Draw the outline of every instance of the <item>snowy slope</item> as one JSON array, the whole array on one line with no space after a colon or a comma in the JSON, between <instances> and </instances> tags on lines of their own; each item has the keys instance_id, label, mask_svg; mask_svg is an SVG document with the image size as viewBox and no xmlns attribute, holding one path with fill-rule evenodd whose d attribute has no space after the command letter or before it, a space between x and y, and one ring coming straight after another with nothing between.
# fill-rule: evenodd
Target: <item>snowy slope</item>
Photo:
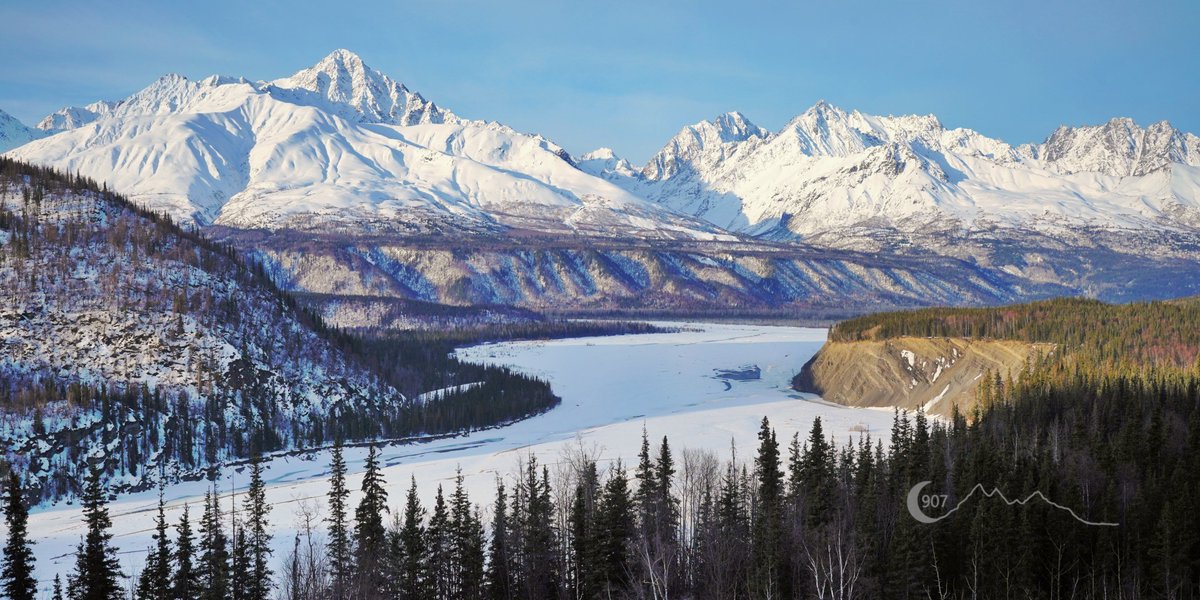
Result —
<instances>
[{"instance_id":1,"label":"snowy slope","mask_svg":"<svg viewBox=\"0 0 1200 600\"><path fill-rule=\"evenodd\" d=\"M821 101L776 132L766 132L734 113L684 128L636 174L626 177L614 169L600 173L636 192L681 212L701 216L722 227L749 233L771 233L781 228L805 236L861 226L917 231L950 224L960 228L1000 226L1049 230L1066 227L1149 228L1190 226L1200 212L1200 189L1195 188L1193 168L1200 165L1200 138L1176 130L1163 121L1144 129L1124 118L1099 127L1060 128L1042 145L1016 148L968 129L947 129L933 116L878 117L841 109Z\"/></svg>"},{"instance_id":2,"label":"snowy slope","mask_svg":"<svg viewBox=\"0 0 1200 600\"><path fill-rule=\"evenodd\" d=\"M5 462L18 465L39 483L44 499L74 492L88 462L106 460L115 486L136 486L161 469L172 476L245 455L261 432L269 432L265 445L285 448L307 445L340 414L358 414L377 421L410 405L402 394L312 329L286 297L228 254L140 213L109 195L64 184L65 178L32 177L17 170L0 181L0 246L4 254L0 274L0 393L6 399L0 419L0 444Z\"/></svg>"},{"instance_id":3,"label":"snowy slope","mask_svg":"<svg viewBox=\"0 0 1200 600\"><path fill-rule=\"evenodd\" d=\"M0 109L0 152L23 145L31 141L42 137L42 132L27 127L15 118Z\"/></svg>"},{"instance_id":4,"label":"snowy slope","mask_svg":"<svg viewBox=\"0 0 1200 600\"><path fill-rule=\"evenodd\" d=\"M54 126L78 126L11 152L14 157L84 174L105 182L137 201L185 221L253 228L338 229L424 233L449 230L491 231L503 227L526 227L551 231L710 238L724 234L704 221L675 214L576 168L567 152L542 137L523 134L499 125L462 120L361 62L358 56L340 49L313 66L285 79L257 83L215 76L196 82L171 74L123 101L61 111L49 119Z\"/></svg>"}]
</instances>

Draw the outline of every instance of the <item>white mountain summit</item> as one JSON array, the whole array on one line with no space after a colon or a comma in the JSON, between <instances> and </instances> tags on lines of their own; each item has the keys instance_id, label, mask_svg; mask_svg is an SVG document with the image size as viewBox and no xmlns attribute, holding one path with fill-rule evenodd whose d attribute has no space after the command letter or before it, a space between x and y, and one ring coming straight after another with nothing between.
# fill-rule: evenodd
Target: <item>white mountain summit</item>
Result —
<instances>
[{"instance_id":1,"label":"white mountain summit","mask_svg":"<svg viewBox=\"0 0 1200 600\"><path fill-rule=\"evenodd\" d=\"M270 82L271 91L278 97L285 98L294 103L313 105L351 121L405 126L423 124L457 123L459 119L451 113L441 108L377 70L367 67L359 56L345 49L338 49L313 66L300 71L289 77Z\"/></svg>"},{"instance_id":2,"label":"white mountain summit","mask_svg":"<svg viewBox=\"0 0 1200 600\"><path fill-rule=\"evenodd\" d=\"M499 227L617 236L708 238L725 235L706 222L672 212L578 169L564 150L540 136L522 134L501 125L461 119L363 63L356 54L338 49L315 65L286 78L264 83L216 76L194 82L178 75L167 75L123 101L63 109L43 122L68 129L13 151L12 156L35 163L49 164L103 181L141 203L168 212L182 221L250 228L430 233L448 230L493 230Z\"/></svg>"},{"instance_id":3,"label":"white mountain summit","mask_svg":"<svg viewBox=\"0 0 1200 600\"><path fill-rule=\"evenodd\" d=\"M1128 229L1189 227L1200 220L1200 138L1159 122L1144 129L1125 118L1094 127L1060 127L1043 144L1014 147L968 129L946 129L935 116L872 116L819 102L776 132L766 131L735 111L685 127L641 168L605 148L575 159L551 141L496 124L462 119L366 64L352 52L338 49L313 66L267 83L215 76L198 81L168 74L126 99L65 108L43 119L38 128L53 135L11 151L15 157L81 172L184 220L251 228L349 228L417 233L504 228L644 237L710 237L724 229L744 234L824 240L841 231L978 229L996 226L1056 231L1068 226ZM15 146L44 134L10 128L7 145Z\"/></svg>"},{"instance_id":4,"label":"white mountain summit","mask_svg":"<svg viewBox=\"0 0 1200 600\"><path fill-rule=\"evenodd\" d=\"M1016 148L968 129L947 129L933 116L881 117L846 111L821 101L776 132L762 130L735 112L685 127L636 174L626 177L618 171L602 173L631 191L684 213L702 217L721 227L750 234L818 236L848 229L894 229L911 232L951 226L964 230L995 225L1050 230L1073 227L1133 229L1188 226L1200 217L1200 142L1195 135L1180 132L1163 121L1144 129L1123 118L1098 127L1060 128L1042 144Z\"/></svg>"}]
</instances>

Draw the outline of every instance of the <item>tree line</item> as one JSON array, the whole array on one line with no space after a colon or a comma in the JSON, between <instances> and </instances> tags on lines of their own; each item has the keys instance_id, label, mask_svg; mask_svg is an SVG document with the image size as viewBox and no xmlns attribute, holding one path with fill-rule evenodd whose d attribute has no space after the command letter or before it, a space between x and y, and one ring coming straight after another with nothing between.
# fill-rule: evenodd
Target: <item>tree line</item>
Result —
<instances>
[{"instance_id":1,"label":"tree line","mask_svg":"<svg viewBox=\"0 0 1200 600\"><path fill-rule=\"evenodd\" d=\"M144 570L126 584L136 598L237 600L334 598L339 599L826 598L1200 598L1200 505L1200 378L1196 374L1138 378L1073 370L1068 377L1048 377L1033 371L972 417L929 420L921 413L896 412L888 443L865 436L835 444L817 418L806 435L781 439L765 417L749 458L685 449L677 455L665 436L655 444L644 434L636 465L603 460L599 452L578 447L551 465L530 456L503 478L483 505L471 501L460 473L451 489L438 488L432 506L423 503L413 479L402 501L391 505L377 451L366 458L358 504L351 508L340 446L334 448L324 513L305 513L286 556L271 556L268 512L259 466L252 466L250 488L226 514L211 493L194 534L186 510L172 537L161 508ZM60 585L62 598L109 599L125 594L112 552L99 477L92 478L83 499L87 530L72 576ZM915 521L904 504L910 488L929 480L928 494L945 497L922 511L935 518L965 499L977 485L1022 499L1035 490L1090 521L1118 523L1116 527L1086 525L1046 502L1010 505L994 497L975 496L934 525ZM4 589L22 589L30 553L21 528L10 526L3 571ZM10 483L6 516L11 524L22 520L12 500L20 486Z\"/></svg>"},{"instance_id":2,"label":"tree line","mask_svg":"<svg viewBox=\"0 0 1200 600\"><path fill-rule=\"evenodd\" d=\"M908 311L879 313L838 322L829 329L829 340L843 342L886 339L904 336L1000 339L1054 343L1083 361L1096 365L1112 366L1121 364L1154 365L1162 367L1193 367L1200 357L1200 297L1163 301L1111 304L1084 298L1061 298L1008 306L977 308L956 308L940 307Z\"/></svg>"}]
</instances>

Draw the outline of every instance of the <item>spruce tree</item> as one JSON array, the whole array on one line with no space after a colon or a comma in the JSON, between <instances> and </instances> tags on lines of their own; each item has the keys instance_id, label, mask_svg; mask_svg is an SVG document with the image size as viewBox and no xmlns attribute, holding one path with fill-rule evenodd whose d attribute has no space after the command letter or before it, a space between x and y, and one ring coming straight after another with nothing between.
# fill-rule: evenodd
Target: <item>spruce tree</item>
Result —
<instances>
[{"instance_id":1,"label":"spruce tree","mask_svg":"<svg viewBox=\"0 0 1200 600\"><path fill-rule=\"evenodd\" d=\"M82 510L87 531L77 550L75 570L70 579L68 594L72 600L119 600L124 595L118 581L122 576L115 550L112 545L111 521L107 507L107 493L101 481L102 471L93 465L89 472L81 499Z\"/></svg>"},{"instance_id":2,"label":"spruce tree","mask_svg":"<svg viewBox=\"0 0 1200 600\"><path fill-rule=\"evenodd\" d=\"M160 482L158 506L155 521L155 533L151 536L155 546L148 550L146 562L138 580L137 589L137 597L141 600L171 600L171 550L165 513L164 494L164 487Z\"/></svg>"},{"instance_id":3,"label":"spruce tree","mask_svg":"<svg viewBox=\"0 0 1200 600\"><path fill-rule=\"evenodd\" d=\"M657 480L650 452L650 445L647 430L643 427L641 444L638 456L639 459L635 474L638 484L635 494L635 499L640 528L650 529L656 518L655 500L657 496Z\"/></svg>"},{"instance_id":4,"label":"spruce tree","mask_svg":"<svg viewBox=\"0 0 1200 600\"><path fill-rule=\"evenodd\" d=\"M177 599L188 600L199 597L201 591L200 574L196 566L196 553L195 540L190 520L190 507L185 504L181 518L176 527L176 541L174 559L174 571L172 584L173 598Z\"/></svg>"},{"instance_id":5,"label":"spruce tree","mask_svg":"<svg viewBox=\"0 0 1200 600\"><path fill-rule=\"evenodd\" d=\"M270 507L265 500L265 483L262 477L262 463L260 457L255 457L250 464L250 472L251 478L244 503L246 523L242 529L247 547L243 550L248 554L250 579L246 593L247 600L267 600L271 592L273 573L269 565L271 551L268 517Z\"/></svg>"},{"instance_id":6,"label":"spruce tree","mask_svg":"<svg viewBox=\"0 0 1200 600\"><path fill-rule=\"evenodd\" d=\"M360 597L376 597L382 593L385 583L380 556L386 542L386 532L383 522L383 516L387 511L387 496L378 459L378 452L373 445L369 451L365 466L361 489L362 497L355 511L354 541L355 557L355 573L357 593Z\"/></svg>"},{"instance_id":7,"label":"spruce tree","mask_svg":"<svg viewBox=\"0 0 1200 600\"><path fill-rule=\"evenodd\" d=\"M439 485L429 523L426 538L430 554L429 568L430 578L430 598L441 600L450 597L451 593L452 566L453 554L448 510L441 485Z\"/></svg>"},{"instance_id":8,"label":"spruce tree","mask_svg":"<svg viewBox=\"0 0 1200 600\"><path fill-rule=\"evenodd\" d=\"M455 487L450 503L450 521L449 525L451 546L451 583L450 588L452 597L473 600L480 598L482 588L484 559L483 554L482 527L472 510L471 504L465 488L463 475L460 468L456 475Z\"/></svg>"},{"instance_id":9,"label":"spruce tree","mask_svg":"<svg viewBox=\"0 0 1200 600\"><path fill-rule=\"evenodd\" d=\"M782 585L784 576L783 555L783 521L782 516L783 480L779 447L774 430L770 426L768 419L764 416L758 437L760 443L758 453L755 459L755 471L757 490L752 522L752 556L754 572L751 583L757 597L777 597L783 593Z\"/></svg>"},{"instance_id":10,"label":"spruce tree","mask_svg":"<svg viewBox=\"0 0 1200 600\"><path fill-rule=\"evenodd\" d=\"M664 537L669 540L674 540L678 524L679 515L677 503L672 491L673 480L675 473L674 462L667 437L663 436L658 457L655 464L656 500L660 514L660 519L659 523Z\"/></svg>"},{"instance_id":11,"label":"spruce tree","mask_svg":"<svg viewBox=\"0 0 1200 600\"><path fill-rule=\"evenodd\" d=\"M230 560L228 540L223 528L222 515L218 493L214 486L213 493L205 493L205 511L202 517L199 533L200 537L200 561L199 568L201 600L226 600L229 595Z\"/></svg>"},{"instance_id":12,"label":"spruce tree","mask_svg":"<svg viewBox=\"0 0 1200 600\"><path fill-rule=\"evenodd\" d=\"M485 572L486 556L485 552L486 538L482 517L477 504L464 527L464 532L462 593L461 597L467 600L483 600L486 589Z\"/></svg>"},{"instance_id":13,"label":"spruce tree","mask_svg":"<svg viewBox=\"0 0 1200 600\"><path fill-rule=\"evenodd\" d=\"M416 481L414 476L406 496L403 524L400 533L400 542L404 556L400 581L400 600L422 600L427 597L428 585L429 548L426 542L426 532L424 524L425 510L421 505L418 494Z\"/></svg>"},{"instance_id":14,"label":"spruce tree","mask_svg":"<svg viewBox=\"0 0 1200 600\"><path fill-rule=\"evenodd\" d=\"M569 582L574 598L589 598L595 595L599 579L595 529L597 525L596 506L599 496L599 479L596 462L586 458L579 474L568 519L571 553L570 557Z\"/></svg>"},{"instance_id":15,"label":"spruce tree","mask_svg":"<svg viewBox=\"0 0 1200 600\"><path fill-rule=\"evenodd\" d=\"M805 446L806 450L800 462L800 481L798 486L807 501L809 525L815 527L827 518L831 505L834 453L833 445L826 439L820 417L815 417Z\"/></svg>"},{"instance_id":16,"label":"spruce tree","mask_svg":"<svg viewBox=\"0 0 1200 600\"><path fill-rule=\"evenodd\" d=\"M331 592L333 600L341 600L345 598L347 583L352 566L350 552L350 542L348 530L346 503L349 495L345 480L347 470L343 455L342 445L339 439L333 446L330 467L329 517L328 542L328 557L332 588Z\"/></svg>"},{"instance_id":17,"label":"spruce tree","mask_svg":"<svg viewBox=\"0 0 1200 600\"><path fill-rule=\"evenodd\" d=\"M618 463L612 470L601 495L596 518L596 553L598 581L597 591L604 597L623 596L630 583L629 577L632 567L632 542L635 529L634 509L624 468Z\"/></svg>"},{"instance_id":18,"label":"spruce tree","mask_svg":"<svg viewBox=\"0 0 1200 600\"><path fill-rule=\"evenodd\" d=\"M5 522L8 530L0 573L0 580L5 597L14 600L33 600L37 591L37 582L32 572L35 560L27 534L28 510L24 500L20 478L15 469L9 471L8 484L5 491L4 512Z\"/></svg>"},{"instance_id":19,"label":"spruce tree","mask_svg":"<svg viewBox=\"0 0 1200 600\"><path fill-rule=\"evenodd\" d=\"M524 534L521 570L525 587L524 595L532 600L556 598L558 594L560 573L558 561L558 544L554 518L554 506L548 469L542 467L540 479L536 457L531 457L527 465L524 484L528 503L525 513Z\"/></svg>"},{"instance_id":20,"label":"spruce tree","mask_svg":"<svg viewBox=\"0 0 1200 600\"><path fill-rule=\"evenodd\" d=\"M254 600L250 595L254 593L253 572L253 559L245 527L236 527L232 537L232 547L231 551L229 587L231 600Z\"/></svg>"},{"instance_id":21,"label":"spruce tree","mask_svg":"<svg viewBox=\"0 0 1200 600\"><path fill-rule=\"evenodd\" d=\"M509 522L506 489L502 481L498 476L495 502L492 519L492 530L487 554L488 558L486 573L486 595L489 600L512 600L512 586L510 569L511 559L508 545L509 531Z\"/></svg>"},{"instance_id":22,"label":"spruce tree","mask_svg":"<svg viewBox=\"0 0 1200 600\"><path fill-rule=\"evenodd\" d=\"M64 600L64 592L60 575L56 573L52 589L51 600Z\"/></svg>"}]
</instances>

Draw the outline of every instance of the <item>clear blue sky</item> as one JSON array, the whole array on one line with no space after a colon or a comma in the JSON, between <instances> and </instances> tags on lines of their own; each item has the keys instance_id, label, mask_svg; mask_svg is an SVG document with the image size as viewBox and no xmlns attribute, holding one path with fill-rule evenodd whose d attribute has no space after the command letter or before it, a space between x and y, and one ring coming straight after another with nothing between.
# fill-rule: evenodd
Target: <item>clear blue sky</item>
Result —
<instances>
[{"instance_id":1,"label":"clear blue sky","mask_svg":"<svg viewBox=\"0 0 1200 600\"><path fill-rule=\"evenodd\" d=\"M576 154L603 145L641 163L683 125L737 109L762 126L775 129L819 99L876 114L935 113L948 126L966 126L1013 143L1042 140L1056 125L1099 123L1113 116L1129 116L1143 124L1166 118L1182 129L1200 133L1200 0L1125 0L785 1L761 2L583 1L511 2L451 0L404 1L244 2L228 1L74 2L7 0L0 9L0 108L31 124L59 106L125 97L168 71L196 78L218 73L264 80L290 74L341 46L358 52L365 61L462 116L501 121L520 130L545 134Z\"/></svg>"}]
</instances>

